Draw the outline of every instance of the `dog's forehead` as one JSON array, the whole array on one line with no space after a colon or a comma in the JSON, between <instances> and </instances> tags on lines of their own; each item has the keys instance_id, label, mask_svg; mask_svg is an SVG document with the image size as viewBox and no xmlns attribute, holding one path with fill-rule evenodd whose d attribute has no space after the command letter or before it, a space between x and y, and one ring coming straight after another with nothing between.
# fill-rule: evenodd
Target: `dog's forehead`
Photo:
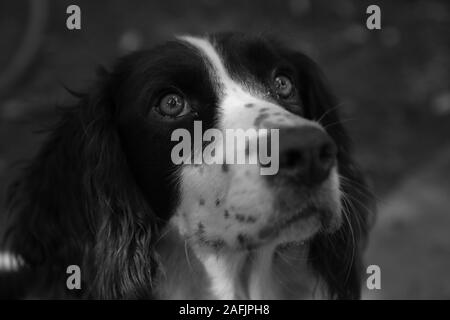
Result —
<instances>
[{"instance_id":1,"label":"dog's forehead","mask_svg":"<svg viewBox=\"0 0 450 320\"><path fill-rule=\"evenodd\" d=\"M180 36L178 39L188 45L202 57L205 65L208 70L212 82L215 86L220 96L236 95L245 92L252 96L264 99L268 94L268 89L266 83L274 67L278 63L279 58L265 41L257 38L230 40L230 38L213 36L207 37Z\"/></svg>"},{"instance_id":2,"label":"dog's forehead","mask_svg":"<svg viewBox=\"0 0 450 320\"><path fill-rule=\"evenodd\" d=\"M224 62L218 51L214 46L212 42L205 38L194 37L190 36L182 36L178 38L191 46L204 58L204 61L210 71L210 75L214 83L222 89L225 86L232 83L232 81L227 70L226 70Z\"/></svg>"}]
</instances>

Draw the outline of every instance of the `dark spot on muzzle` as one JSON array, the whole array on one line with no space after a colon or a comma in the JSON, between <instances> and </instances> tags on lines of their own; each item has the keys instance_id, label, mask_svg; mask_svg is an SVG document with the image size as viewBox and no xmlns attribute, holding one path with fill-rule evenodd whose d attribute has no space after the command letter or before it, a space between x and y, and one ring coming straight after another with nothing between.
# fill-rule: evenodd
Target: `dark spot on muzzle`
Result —
<instances>
[{"instance_id":1,"label":"dark spot on muzzle","mask_svg":"<svg viewBox=\"0 0 450 320\"><path fill-rule=\"evenodd\" d=\"M239 235L238 233L237 239L240 245L243 246L245 245L248 239L247 238L244 234L240 233Z\"/></svg>"},{"instance_id":2,"label":"dark spot on muzzle","mask_svg":"<svg viewBox=\"0 0 450 320\"><path fill-rule=\"evenodd\" d=\"M257 220L257 218L253 216L249 215L240 214L236 214L235 217L239 222L246 223L255 223Z\"/></svg>"},{"instance_id":3,"label":"dark spot on muzzle","mask_svg":"<svg viewBox=\"0 0 450 320\"><path fill-rule=\"evenodd\" d=\"M269 116L270 115L266 113L262 113L260 114L255 118L254 125L255 127L259 128L264 120L266 120Z\"/></svg>"}]
</instances>

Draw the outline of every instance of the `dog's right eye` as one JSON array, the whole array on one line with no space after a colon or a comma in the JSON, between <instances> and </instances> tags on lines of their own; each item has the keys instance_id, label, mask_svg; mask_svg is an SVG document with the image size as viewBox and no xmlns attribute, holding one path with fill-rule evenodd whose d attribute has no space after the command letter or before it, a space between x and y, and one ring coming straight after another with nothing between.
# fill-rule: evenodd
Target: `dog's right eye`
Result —
<instances>
[{"instance_id":1,"label":"dog's right eye","mask_svg":"<svg viewBox=\"0 0 450 320\"><path fill-rule=\"evenodd\" d=\"M164 116L171 117L173 118L183 116L189 112L189 105L185 98L181 95L177 93L170 93L165 95L158 101L157 108L158 112Z\"/></svg>"},{"instance_id":2,"label":"dog's right eye","mask_svg":"<svg viewBox=\"0 0 450 320\"><path fill-rule=\"evenodd\" d=\"M294 91L294 86L291 80L287 77L283 75L278 75L274 78L273 83L273 85L276 93L279 98L283 99L287 99L291 97Z\"/></svg>"}]
</instances>

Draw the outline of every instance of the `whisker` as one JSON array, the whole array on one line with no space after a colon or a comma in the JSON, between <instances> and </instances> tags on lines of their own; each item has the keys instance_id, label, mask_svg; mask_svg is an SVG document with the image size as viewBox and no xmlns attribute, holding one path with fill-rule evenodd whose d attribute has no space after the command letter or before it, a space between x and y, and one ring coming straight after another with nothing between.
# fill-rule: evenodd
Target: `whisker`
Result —
<instances>
[{"instance_id":1,"label":"whisker","mask_svg":"<svg viewBox=\"0 0 450 320\"><path fill-rule=\"evenodd\" d=\"M358 238L360 237L363 232L362 225L361 217L359 216L357 208L355 207L350 198L348 193L343 192L343 193L345 196L346 202L347 200L346 205L350 208L346 208L351 210L354 214L351 216L355 217L356 221L357 221L358 233ZM350 214L350 212L347 213Z\"/></svg>"},{"instance_id":2,"label":"whisker","mask_svg":"<svg viewBox=\"0 0 450 320\"><path fill-rule=\"evenodd\" d=\"M367 186L359 182L349 178L340 174L339 173L339 178L350 187L356 187L355 189L360 192L365 196L370 199L371 198L373 198L378 201L382 201L382 199L374 193L371 191L369 191Z\"/></svg>"},{"instance_id":3,"label":"whisker","mask_svg":"<svg viewBox=\"0 0 450 320\"><path fill-rule=\"evenodd\" d=\"M324 129L327 129L335 125L345 123L350 121L354 121L358 119L351 118L347 118L349 119L344 119L339 121L333 122L329 124L326 124L324 127Z\"/></svg>"},{"instance_id":4,"label":"whisker","mask_svg":"<svg viewBox=\"0 0 450 320\"><path fill-rule=\"evenodd\" d=\"M331 108L324 112L318 120L316 120L319 124L321 120L328 114L332 111L336 110L339 107L343 105L343 103L340 103L335 106Z\"/></svg>"},{"instance_id":5,"label":"whisker","mask_svg":"<svg viewBox=\"0 0 450 320\"><path fill-rule=\"evenodd\" d=\"M354 232L353 227L350 220L348 216L348 211L344 208L342 211L349 228L352 239L352 247L350 263L347 271L346 278L345 282L347 282L350 275L352 265L353 265L355 257L356 241ZM348 206L348 200L346 197L345 193L343 193L343 197L342 197L344 205Z\"/></svg>"},{"instance_id":6,"label":"whisker","mask_svg":"<svg viewBox=\"0 0 450 320\"><path fill-rule=\"evenodd\" d=\"M184 248L186 259L187 262L190 270L193 271L192 265L190 261L189 255L188 253L187 240L185 240L184 243Z\"/></svg>"},{"instance_id":7,"label":"whisker","mask_svg":"<svg viewBox=\"0 0 450 320\"><path fill-rule=\"evenodd\" d=\"M370 208L364 203L359 199L349 193L345 193L343 190L340 190L345 194L348 199L353 201L355 202L368 212L372 214L374 213L374 209ZM354 206L353 209L356 209Z\"/></svg>"},{"instance_id":8,"label":"whisker","mask_svg":"<svg viewBox=\"0 0 450 320\"><path fill-rule=\"evenodd\" d=\"M170 231L171 231L176 227L173 225L169 224L164 231L163 231L155 242L156 245L160 240L161 240L168 235Z\"/></svg>"}]
</instances>

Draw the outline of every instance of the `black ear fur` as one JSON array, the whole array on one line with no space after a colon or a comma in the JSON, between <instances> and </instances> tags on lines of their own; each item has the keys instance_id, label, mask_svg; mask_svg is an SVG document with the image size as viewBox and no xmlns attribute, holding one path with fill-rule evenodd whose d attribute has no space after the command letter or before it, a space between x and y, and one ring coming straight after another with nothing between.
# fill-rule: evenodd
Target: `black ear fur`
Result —
<instances>
[{"instance_id":1,"label":"black ear fur","mask_svg":"<svg viewBox=\"0 0 450 320\"><path fill-rule=\"evenodd\" d=\"M362 261L362 254L371 222L371 215L374 211L374 203L362 173L355 164L352 157L350 140L340 120L337 107L337 101L329 88L323 75L318 65L305 55L298 53L291 53L288 58L294 63L299 74L300 95L306 108L307 117L320 122L339 147L338 154L338 171L341 178L341 191L345 194L343 202L343 223L339 230L332 234L320 234L311 242L310 255L310 262L313 268L326 283L329 291L330 298L345 299L360 299L363 262Z\"/></svg>"},{"instance_id":2,"label":"black ear fur","mask_svg":"<svg viewBox=\"0 0 450 320\"><path fill-rule=\"evenodd\" d=\"M36 157L10 189L9 196L10 226L6 239L9 248L14 252L21 255L34 272L34 279L30 285L30 293L51 297L58 297L75 294L82 297L107 298L134 298L151 297L152 276L157 263L152 248L157 230L156 219L151 209L143 198L131 175L120 141L115 123L115 107L112 97L111 76L104 76L95 91L82 97L78 105L63 112L62 118L56 127L52 129L47 140ZM74 264L80 266L83 282L81 291L70 291L66 289L66 267Z\"/></svg>"}]
</instances>

